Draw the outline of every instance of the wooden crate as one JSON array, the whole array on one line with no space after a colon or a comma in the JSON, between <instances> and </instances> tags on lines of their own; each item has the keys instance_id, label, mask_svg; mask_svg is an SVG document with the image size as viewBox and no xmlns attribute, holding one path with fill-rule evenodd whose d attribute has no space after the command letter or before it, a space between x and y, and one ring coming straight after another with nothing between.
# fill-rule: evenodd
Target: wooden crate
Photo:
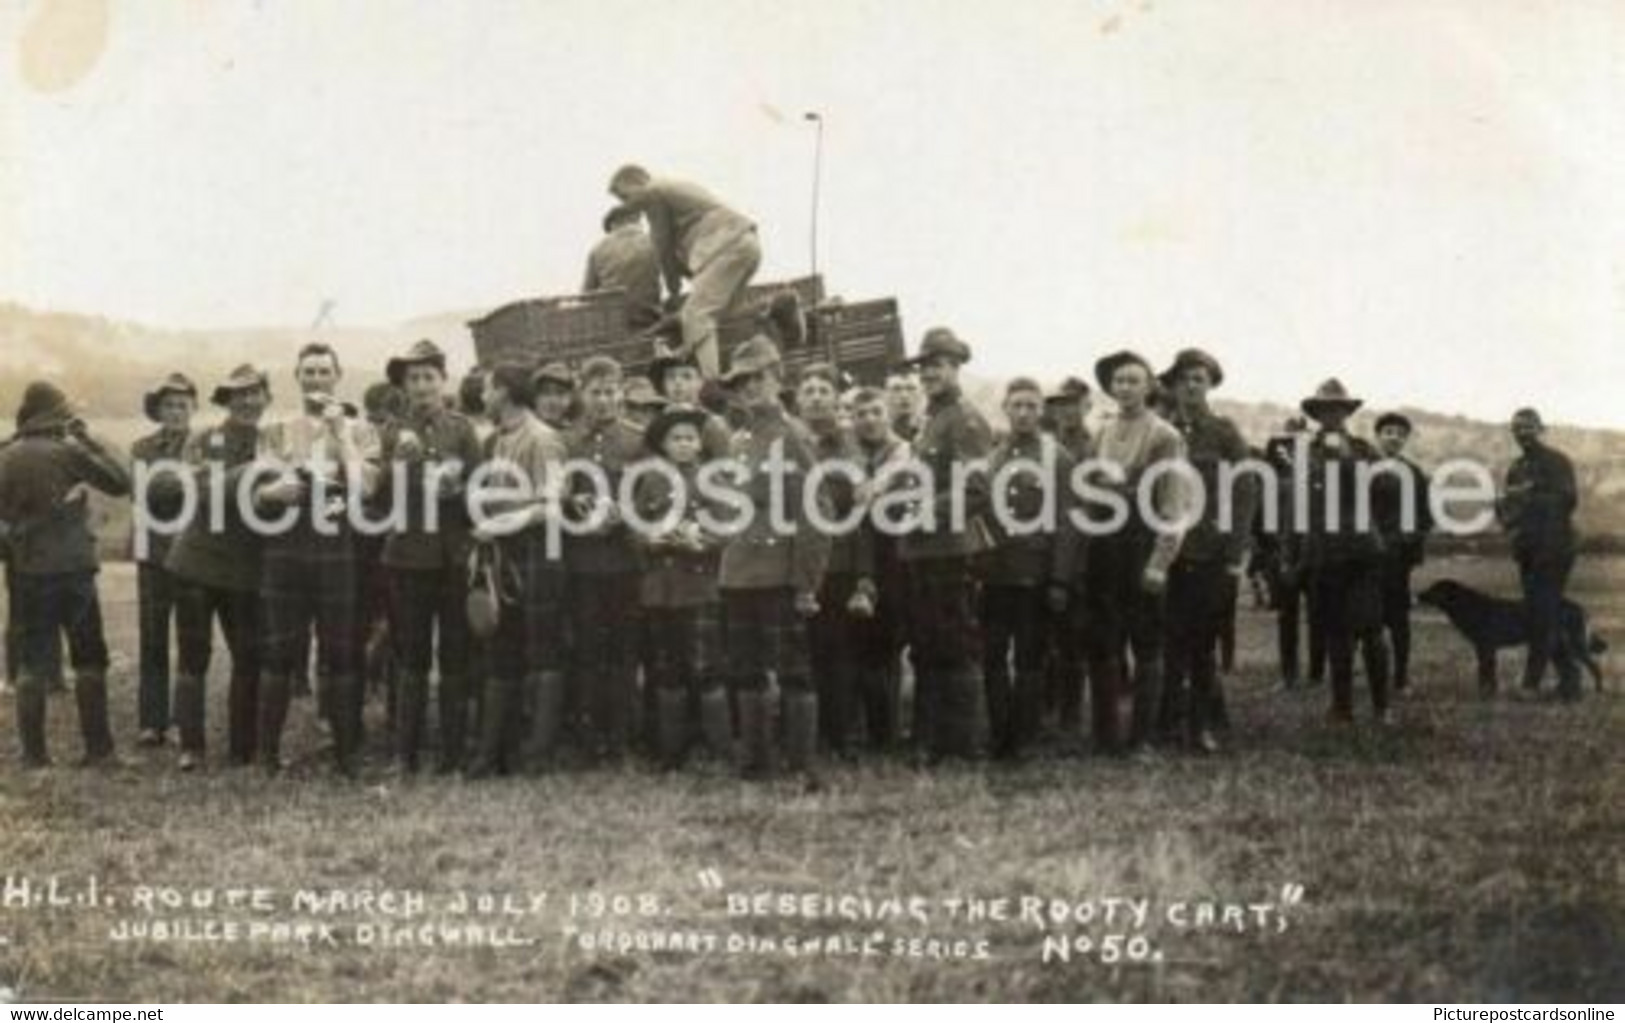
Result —
<instances>
[{"instance_id":1,"label":"wooden crate","mask_svg":"<svg viewBox=\"0 0 1625 1023\"><path fill-rule=\"evenodd\" d=\"M589 294L525 300L510 303L469 324L478 363L487 367L500 361L515 360L536 364L568 357L568 353L612 349L624 343L631 334L627 321L628 309L624 293L617 290Z\"/></svg>"},{"instance_id":2,"label":"wooden crate","mask_svg":"<svg viewBox=\"0 0 1625 1023\"><path fill-rule=\"evenodd\" d=\"M905 356L903 328L896 300L890 298L859 302L835 304L815 309L811 324L811 348L827 353L824 357L848 372L862 384L882 385L887 375Z\"/></svg>"}]
</instances>

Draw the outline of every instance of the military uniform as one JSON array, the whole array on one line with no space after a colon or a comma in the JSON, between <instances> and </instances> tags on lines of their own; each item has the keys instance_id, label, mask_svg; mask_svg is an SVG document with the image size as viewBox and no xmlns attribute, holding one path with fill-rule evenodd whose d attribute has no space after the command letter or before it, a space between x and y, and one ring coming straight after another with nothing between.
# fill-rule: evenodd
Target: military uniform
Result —
<instances>
[{"instance_id":1,"label":"military uniform","mask_svg":"<svg viewBox=\"0 0 1625 1023\"><path fill-rule=\"evenodd\" d=\"M1233 422L1204 409L1192 412L1174 410L1170 421L1183 438L1187 458L1199 477L1206 497L1201 518L1188 529L1169 574L1166 602L1167 624L1167 717L1163 724L1173 730L1183 726L1190 741L1212 749L1212 731L1221 725L1223 701L1216 659L1227 623L1234 614L1240 573L1246 564L1252 541L1251 525L1257 506L1257 489L1251 476L1236 476L1229 499L1231 519L1227 525L1219 523L1221 466L1237 466L1251 456L1248 447Z\"/></svg>"},{"instance_id":2,"label":"military uniform","mask_svg":"<svg viewBox=\"0 0 1625 1023\"><path fill-rule=\"evenodd\" d=\"M565 573L561 559L548 549L546 524L541 522L496 542L499 587L506 596L494 635L489 642L489 673L482 688L479 736L470 776L481 777L525 767L538 771L555 755L563 725L567 658L564 625ZM490 468L483 485L497 492L518 487L532 493L552 515L557 513L566 449L562 437L528 410L520 410L510 421L498 423L490 443ZM514 510L501 502L485 501L481 504L489 514ZM530 704L529 734L522 732L524 703Z\"/></svg>"},{"instance_id":3,"label":"military uniform","mask_svg":"<svg viewBox=\"0 0 1625 1023\"><path fill-rule=\"evenodd\" d=\"M0 519L8 528L13 597L10 613L18 620L20 672L16 682L17 717L25 766L49 764L46 742L46 688L59 634L65 632L76 679L74 690L86 760L97 761L112 757L115 748L108 722L106 676L108 657L96 584L98 558L85 501L64 499L81 483L118 498L130 492L129 474L98 441L68 439L67 428L73 417L65 397L53 385L37 383L28 387L17 420L17 437L0 451Z\"/></svg>"},{"instance_id":4,"label":"military uniform","mask_svg":"<svg viewBox=\"0 0 1625 1023\"><path fill-rule=\"evenodd\" d=\"M262 663L260 582L261 578L260 537L246 525L236 499L243 471L254 461L259 443L259 427L230 421L194 433L184 452L198 482L199 504L192 521L171 546L165 566L178 582L176 716L183 752L201 756L206 747L205 697L214 623L217 619L232 662L228 693L228 760L235 765L251 764L257 749L256 723ZM224 506L214 507L210 479L219 476Z\"/></svg>"},{"instance_id":5,"label":"military uniform","mask_svg":"<svg viewBox=\"0 0 1625 1023\"><path fill-rule=\"evenodd\" d=\"M1368 442L1339 430L1320 429L1308 446L1309 474L1307 533L1290 533L1288 562L1306 578L1322 616L1333 699L1331 717L1337 723L1353 720L1353 656L1358 646L1365 664L1374 712L1382 719L1389 709L1389 663L1382 625L1382 538L1374 521L1359 523L1355 505L1362 499L1356 481L1360 463L1375 463L1378 453ZM1358 403L1343 396L1340 384L1328 381L1319 400ZM1335 476L1338 500L1332 508L1327 508L1327 481ZM1372 508L1381 502L1377 492L1384 484L1384 475L1372 477ZM1306 401L1306 412L1315 415Z\"/></svg>"},{"instance_id":6,"label":"military uniform","mask_svg":"<svg viewBox=\"0 0 1625 1023\"><path fill-rule=\"evenodd\" d=\"M656 754L663 763L674 767L686 753L692 734L691 720L697 715L710 753L722 759L732 753L731 713L723 680L721 607L717 583L722 539L701 525L701 513L720 516L721 509L704 501L699 491L698 476L702 463L680 466L667 462L672 474L650 473L638 478L633 502L642 523L671 523L671 527L657 534L641 528L633 533L645 560L639 595L648 641L645 665L645 686L652 690ZM675 530L687 535L689 543L672 542Z\"/></svg>"},{"instance_id":7,"label":"military uniform","mask_svg":"<svg viewBox=\"0 0 1625 1023\"><path fill-rule=\"evenodd\" d=\"M806 622L812 671L819 698L820 730L825 746L834 752L849 751L859 710L859 686L856 647L859 620L848 607L856 594L862 591L872 605L876 598L872 533L860 528L831 538L830 558L818 596L819 611ZM815 463L835 463L853 468L862 464L862 454L850 430L832 423L825 427L808 426ZM829 502L834 522L844 521L855 509L855 485L849 472L834 470L824 476L823 494Z\"/></svg>"},{"instance_id":8,"label":"military uniform","mask_svg":"<svg viewBox=\"0 0 1625 1023\"><path fill-rule=\"evenodd\" d=\"M993 751L1000 756L1019 756L1037 736L1041 720L1052 588L1066 589L1068 573L1061 525L1071 506L1068 483L1073 466L1071 455L1049 434L1011 435L994 447L988 469L995 505L1003 504L1004 516L993 516L993 546L983 560L980 620L984 637L984 678ZM1056 527L1011 534L999 520L1007 518L1011 526L1040 522L1047 501L1052 503Z\"/></svg>"},{"instance_id":9,"label":"military uniform","mask_svg":"<svg viewBox=\"0 0 1625 1023\"><path fill-rule=\"evenodd\" d=\"M405 524L385 538L380 561L387 573L391 635L398 669L397 756L405 769L416 770L425 727L431 666L438 667L438 705L440 729L440 768L444 773L463 765L469 709L467 677L468 638L466 612L469 523L465 498L466 483L480 462L480 445L472 424L465 416L438 405L427 409L412 408L383 432L383 465L392 474L386 500L404 502ZM416 437L420 452L409 457L401 453L401 438L409 432ZM426 494L424 481L432 470L443 481L436 495ZM435 529L427 527L428 502L437 504ZM441 471L455 464L456 472Z\"/></svg>"},{"instance_id":10,"label":"military uniform","mask_svg":"<svg viewBox=\"0 0 1625 1023\"><path fill-rule=\"evenodd\" d=\"M638 643L641 625L638 613L640 566L627 527L615 517L591 534L568 536L564 546L573 657L571 681L587 713L590 741L597 755L620 756L627 752L631 737L635 704ZM601 423L580 422L566 434L567 455L573 462L590 463L601 469L609 488L607 495L596 495L595 482L580 472L567 481L569 499L597 496L612 503L618 502L622 472L645 455L641 431L623 419ZM587 515L575 512L585 522Z\"/></svg>"},{"instance_id":11,"label":"military uniform","mask_svg":"<svg viewBox=\"0 0 1625 1023\"><path fill-rule=\"evenodd\" d=\"M360 574L355 532L347 511L316 506L318 488L312 485L302 502L293 509L292 528L264 538L262 546L262 585L265 675L261 684L258 753L268 770L278 770L281 760L281 743L295 672L305 669L301 662L313 624L316 631L321 671L331 687L336 763L341 772L354 773L360 753L362 702L359 612ZM318 473L324 461L344 484L327 489L326 498L347 504L364 499L376 487L380 453L378 436L369 424L350 416L331 421L312 411L260 431L261 456L301 473ZM361 492L347 492L353 481ZM268 518L282 513L273 508Z\"/></svg>"},{"instance_id":12,"label":"military uniform","mask_svg":"<svg viewBox=\"0 0 1625 1023\"><path fill-rule=\"evenodd\" d=\"M1576 652L1566 648L1558 623L1565 589L1576 558L1576 537L1572 519L1579 499L1574 469L1569 457L1538 440L1523 451L1507 470L1505 493L1499 509L1503 523L1511 535L1513 556L1518 568L1529 627L1529 651L1522 684L1528 689L1538 689L1549 663L1554 660L1559 674L1559 691L1565 698L1578 699L1581 691Z\"/></svg>"},{"instance_id":13,"label":"military uniform","mask_svg":"<svg viewBox=\"0 0 1625 1023\"><path fill-rule=\"evenodd\" d=\"M1383 539L1382 590L1383 620L1391 647L1394 689L1403 693L1408 686L1411 643L1410 613L1413 600L1411 585L1412 574L1424 561L1426 536L1432 529L1427 472L1410 459L1400 456L1387 462L1410 479L1409 490L1413 497L1413 519L1408 527L1404 520L1402 499L1404 485L1396 486L1393 499L1374 509Z\"/></svg>"},{"instance_id":14,"label":"military uniform","mask_svg":"<svg viewBox=\"0 0 1625 1023\"><path fill-rule=\"evenodd\" d=\"M901 656L906 636L906 582L895 536L881 530L871 512L865 515L859 527L870 553L875 591L873 614L851 621L853 653L858 673L858 690L870 745L877 749L887 749L900 739L902 723L900 702ZM909 444L893 434L875 445L860 439L857 444L867 480L875 480L892 467L908 462L913 455Z\"/></svg>"},{"instance_id":15,"label":"military uniform","mask_svg":"<svg viewBox=\"0 0 1625 1023\"><path fill-rule=\"evenodd\" d=\"M774 674L780 686L786 757L792 769L807 769L817 739L818 695L812 683L806 622L795 606L797 595L814 595L821 589L830 554L830 538L808 522L803 500L806 473L814 463L810 440L780 405L750 409L745 428L735 435L732 457L742 475L741 493L750 503L749 525L729 538L723 549L718 580L724 603L726 659L737 697L743 767L748 776L770 771L773 760L771 713L767 700L767 679ZM773 494L765 464L778 453L794 470L786 474L779 517L792 525L788 533L774 528Z\"/></svg>"},{"instance_id":16,"label":"military uniform","mask_svg":"<svg viewBox=\"0 0 1625 1023\"><path fill-rule=\"evenodd\" d=\"M138 604L138 723L143 732L153 732L160 736L171 726L170 638L177 611L177 583L164 566L173 539L170 533L147 529L143 549L136 549ZM144 493L145 507L138 513L150 522L169 524L183 510L184 492L176 474L149 472ZM159 463L180 463L188 437L187 431L164 428L138 439L131 447L132 462L150 467ZM137 531L144 529L138 521Z\"/></svg>"},{"instance_id":17,"label":"military uniform","mask_svg":"<svg viewBox=\"0 0 1625 1023\"><path fill-rule=\"evenodd\" d=\"M956 528L951 515L954 467L986 458L992 447L992 432L985 418L953 387L930 397L927 416L913 449L933 483L935 526L913 530L900 538L899 551L906 579L909 646L916 675L915 704L915 733L930 756L975 756L981 752L985 733L985 699L973 559L987 548L986 531L980 520L989 503L986 472L970 471L964 483L965 521Z\"/></svg>"}]
</instances>

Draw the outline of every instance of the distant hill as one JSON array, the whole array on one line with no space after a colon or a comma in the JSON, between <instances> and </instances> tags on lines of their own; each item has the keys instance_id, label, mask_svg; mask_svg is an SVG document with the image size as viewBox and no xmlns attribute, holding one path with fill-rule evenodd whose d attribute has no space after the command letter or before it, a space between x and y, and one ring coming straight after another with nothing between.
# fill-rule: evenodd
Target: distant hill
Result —
<instances>
[{"instance_id":1,"label":"distant hill","mask_svg":"<svg viewBox=\"0 0 1625 1023\"><path fill-rule=\"evenodd\" d=\"M8 421L28 380L44 377L62 383L93 419L116 440L126 443L147 426L139 419L140 396L156 379L178 368L192 376L205 391L237 365L248 360L271 372L280 405L292 395L292 360L300 345L318 339L335 345L345 363L348 394L358 396L368 383L381 377L384 360L414 340L429 336L448 351L455 373L473 364L472 345L465 324L484 310L437 314L386 327L226 328L215 330L170 330L80 314L39 312L16 304L0 302L0 412ZM1582 489L1581 530L1592 537L1625 540L1625 432L1551 426L1550 441L1575 459ZM1450 458L1486 458L1499 474L1515 454L1506 426L1428 410L1405 408L1419 428L1412 453L1421 464L1432 467ZM1260 445L1297 411L1295 405L1219 400L1218 409L1235 420L1249 440ZM996 422L1001 382L984 379L967 380L967 392ZM1362 410L1353 421L1357 431L1369 431L1375 410Z\"/></svg>"}]
</instances>

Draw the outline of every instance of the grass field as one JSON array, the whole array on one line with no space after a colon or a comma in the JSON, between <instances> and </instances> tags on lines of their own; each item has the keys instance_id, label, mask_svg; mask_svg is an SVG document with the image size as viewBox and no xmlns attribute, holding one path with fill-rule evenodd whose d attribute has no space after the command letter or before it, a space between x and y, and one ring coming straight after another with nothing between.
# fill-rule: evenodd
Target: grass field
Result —
<instances>
[{"instance_id":1,"label":"grass field","mask_svg":"<svg viewBox=\"0 0 1625 1023\"><path fill-rule=\"evenodd\" d=\"M477 784L429 778L401 785L375 765L361 783L339 783L314 761L279 780L222 768L180 776L170 758L125 746L129 765L102 772L67 768L21 777L11 756L0 771L0 865L13 897L0 911L0 985L21 998L144 1000L1346 1000L1625 1000L1625 700L1616 657L1608 693L1573 706L1513 699L1516 666L1508 659L1499 701L1476 699L1468 650L1438 617L1419 611L1417 693L1401 705L1395 729L1330 733L1322 723L1326 691L1274 692L1270 619L1245 609L1232 697L1232 749L1215 760L1163 755L1145 763L1049 755L1020 768L958 767L927 774L881 760L827 769L817 792L789 782L750 786L715 773L659 774L639 768ZM428 894L427 920L446 921L453 892L549 893L538 913L512 918L523 948L358 947L354 927L378 919L353 911L336 918L350 939L337 947L215 942L111 942L108 930L138 913L139 885L193 890L264 886L276 916L297 889L414 889ZM1084 900L1142 896L1156 903L1145 927L1068 922L1052 934L1094 943L1069 962L1041 961L1042 935L1029 920L953 921L935 900L926 923L723 918L729 891ZM565 927L701 931L749 940L867 935L923 939L904 955L587 951L565 938ZM1171 900L1247 903L1276 898L1287 884L1303 886L1284 931L1177 928L1165 915ZM1597 627L1625 650L1625 562L1589 562L1570 591L1590 605ZM51 873L74 892L93 874L111 906L13 906L23 878L37 891ZM133 652L133 577L117 565L103 578L115 648ZM1457 561L1428 565L1420 581L1447 574L1510 593L1514 582L1506 564ZM123 663L114 669L115 725L122 739L134 735L134 686ZM59 696L52 704L53 751L62 764L78 751L71 707ZM926 937L986 942L988 960L934 958ZM313 757L320 743L307 703L296 708L291 750ZM650 893L658 919L614 918L614 894ZM1130 962L1106 962L1110 934L1142 940ZM222 688L211 688L212 735L221 735ZM0 712L7 749L16 743L10 705ZM248 921L258 911L212 912L213 918ZM612 916L598 919L591 893L604 897Z\"/></svg>"}]
</instances>

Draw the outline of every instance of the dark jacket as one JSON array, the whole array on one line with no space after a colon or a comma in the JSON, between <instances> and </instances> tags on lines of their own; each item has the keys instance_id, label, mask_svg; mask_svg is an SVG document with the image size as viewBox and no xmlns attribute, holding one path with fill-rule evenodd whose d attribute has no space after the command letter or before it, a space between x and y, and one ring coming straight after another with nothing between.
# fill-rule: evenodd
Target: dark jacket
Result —
<instances>
[{"instance_id":1,"label":"dark jacket","mask_svg":"<svg viewBox=\"0 0 1625 1023\"><path fill-rule=\"evenodd\" d=\"M1053 435L1039 433L1029 437L1009 435L996 445L989 461L989 485L1000 489L989 495L997 514L988 517L992 547L981 559L981 576L988 585L1030 587L1065 581L1067 566L1063 560L1063 531L1072 502L1068 483L1075 463L1070 453ZM1055 528L1012 534L1006 527L1039 521L1047 500L1052 501Z\"/></svg>"},{"instance_id":2,"label":"dark jacket","mask_svg":"<svg viewBox=\"0 0 1625 1023\"><path fill-rule=\"evenodd\" d=\"M130 476L122 464L99 441L71 439L60 429L34 431L26 422L12 442L0 450L0 522L8 533L10 571L31 575L49 575L96 571L98 564L96 541L90 527L87 501L64 501L70 490L82 483L115 498L130 494Z\"/></svg>"},{"instance_id":3,"label":"dark jacket","mask_svg":"<svg viewBox=\"0 0 1625 1023\"><path fill-rule=\"evenodd\" d=\"M1508 469L1504 495L1498 505L1499 518L1511 537L1514 555L1520 559L1565 558L1573 554L1576 540L1572 519L1578 503L1578 490L1572 461L1561 452L1537 442L1517 458Z\"/></svg>"},{"instance_id":4,"label":"dark jacket","mask_svg":"<svg viewBox=\"0 0 1625 1023\"><path fill-rule=\"evenodd\" d=\"M609 485L607 500L618 501L622 475L627 467L647 456L641 431L629 422L617 420L603 425L578 423L565 434L568 459L592 462L602 469ZM638 572L640 567L628 528L618 520L589 535L569 535L564 546L566 568L571 574L604 575ZM567 484L570 497L595 494L594 481L577 472ZM586 521L583 515L569 511L577 520Z\"/></svg>"},{"instance_id":5,"label":"dark jacket","mask_svg":"<svg viewBox=\"0 0 1625 1023\"><path fill-rule=\"evenodd\" d=\"M657 524L673 513L679 523L694 523L701 545L699 550L660 542L645 529L633 530L634 540L643 553L645 567L640 589L640 601L644 607L673 608L700 606L718 601L717 579L722 538L698 525L702 509L720 521L725 513L721 509L702 500L697 482L698 466L673 467L685 483L680 493L669 475L662 473L648 473L640 477L634 492L634 501L640 521Z\"/></svg>"},{"instance_id":6,"label":"dark jacket","mask_svg":"<svg viewBox=\"0 0 1625 1023\"><path fill-rule=\"evenodd\" d=\"M829 470L823 477L822 493L831 508L832 522L842 522L852 514L856 503L856 487L854 476L864 463L864 455L851 431L838 426L823 432L808 426L814 458L817 463L839 463L851 467L851 471ZM873 552L870 535L859 527L831 537L831 551L827 571L829 576L844 575L869 578L874 571Z\"/></svg>"},{"instance_id":7,"label":"dark jacket","mask_svg":"<svg viewBox=\"0 0 1625 1023\"><path fill-rule=\"evenodd\" d=\"M1205 562L1221 561L1232 568L1245 563L1253 543L1252 531L1260 498L1260 484L1253 474L1238 474L1232 478L1228 495L1230 520L1223 528L1220 523L1221 497L1220 467L1227 464L1233 467L1251 458L1251 451L1232 421L1206 410L1188 414L1176 409L1168 420L1184 437L1187 459L1200 479L1204 498L1201 517L1186 530L1176 561Z\"/></svg>"},{"instance_id":8,"label":"dark jacket","mask_svg":"<svg viewBox=\"0 0 1625 1023\"><path fill-rule=\"evenodd\" d=\"M719 584L725 590L791 589L799 593L815 594L822 585L830 555L830 539L807 520L803 497L806 474L814 463L811 444L802 427L788 416L781 405L751 410L745 428L734 436L732 459L743 476L737 479L738 492L750 503L749 524L727 540L722 556ZM794 469L786 472L778 518L791 528L783 532L775 529L772 505L774 494L766 464L780 446L783 460Z\"/></svg>"},{"instance_id":9,"label":"dark jacket","mask_svg":"<svg viewBox=\"0 0 1625 1023\"><path fill-rule=\"evenodd\" d=\"M1414 513L1408 529L1406 524L1404 488L1397 478L1389 499L1374 508L1387 555L1405 567L1414 568L1424 562L1426 537L1432 531L1434 524L1430 508L1428 476L1422 468L1410 459L1401 456L1395 459L1385 459L1383 464L1409 477Z\"/></svg>"},{"instance_id":10,"label":"dark jacket","mask_svg":"<svg viewBox=\"0 0 1625 1023\"><path fill-rule=\"evenodd\" d=\"M189 437L188 431L161 429L137 440L130 448L132 464L148 467L143 493L134 495L139 500L145 498L144 512L149 521L164 523L172 522L184 509L185 486L177 474L152 471L151 467L160 462L182 462ZM133 552L139 562L162 567L177 534L148 529L144 552L138 544Z\"/></svg>"},{"instance_id":11,"label":"dark jacket","mask_svg":"<svg viewBox=\"0 0 1625 1023\"><path fill-rule=\"evenodd\" d=\"M901 537L899 552L904 561L949 557L972 557L987 548L987 534L982 519L988 508L988 482L985 470L967 470L964 487L964 523L955 530L951 512L954 495L954 465L970 465L987 457L992 449L992 431L985 419L961 394L957 387L931 397L925 422L914 445L915 454L931 478L935 518L934 529L920 529Z\"/></svg>"},{"instance_id":12,"label":"dark jacket","mask_svg":"<svg viewBox=\"0 0 1625 1023\"><path fill-rule=\"evenodd\" d=\"M390 568L427 570L462 566L468 557L470 523L466 499L466 484L481 460L481 447L472 422L462 414L439 407L427 411L411 410L385 428L381 440L384 475L379 492L379 515L394 508L396 502L404 502L405 526L385 538L381 563ZM454 461L461 463L459 471L446 477L454 481L438 498L436 530L426 529L428 501L424 483L429 467ZM408 460L398 453L402 434L406 429L416 433L422 448L422 456Z\"/></svg>"},{"instance_id":13,"label":"dark jacket","mask_svg":"<svg viewBox=\"0 0 1625 1023\"><path fill-rule=\"evenodd\" d=\"M254 461L259 443L259 428L227 422L192 433L182 455L193 471L198 501L191 524L172 543L164 567L173 574L194 584L243 593L258 591L260 579L260 538L247 526L237 502L238 486L247 467ZM220 481L218 491L225 503L217 511L212 504L217 488L211 479L218 473Z\"/></svg>"},{"instance_id":14,"label":"dark jacket","mask_svg":"<svg viewBox=\"0 0 1625 1023\"><path fill-rule=\"evenodd\" d=\"M1393 478L1377 472L1371 475L1370 520L1360 524L1357 513L1361 499L1358 478L1362 462L1368 466L1378 461L1378 453L1365 439L1321 430L1311 439L1308 449L1307 531L1298 531L1294 517L1287 519L1286 561L1292 569L1312 572L1323 567L1379 562L1386 550L1377 523L1381 503L1391 499ZM1337 482L1336 500L1329 508L1327 494L1328 480L1335 475Z\"/></svg>"}]
</instances>

